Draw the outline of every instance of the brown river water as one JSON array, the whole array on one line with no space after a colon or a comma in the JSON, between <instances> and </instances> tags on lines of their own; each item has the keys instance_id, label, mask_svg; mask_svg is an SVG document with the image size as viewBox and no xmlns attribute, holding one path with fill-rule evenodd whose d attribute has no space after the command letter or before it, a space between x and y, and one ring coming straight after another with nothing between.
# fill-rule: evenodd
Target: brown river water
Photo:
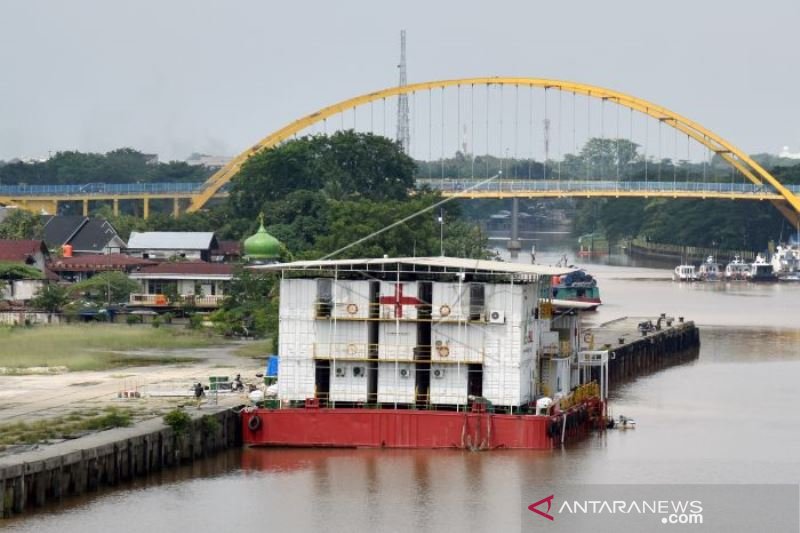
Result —
<instances>
[{"instance_id":1,"label":"brown river water","mask_svg":"<svg viewBox=\"0 0 800 533\"><path fill-rule=\"evenodd\" d=\"M611 413L636 417L639 427L634 431L606 431L567 448L550 451L500 451L491 453L446 451L248 449L231 451L208 460L112 490L103 491L22 517L0 522L0 530L40 532L93 531L353 531L517 531L530 493L548 494L555 484L718 483L797 483L800 479L800 296L800 284L678 284L669 280L670 270L649 268L613 258L586 267L599 279L604 305L585 320L594 325L623 316L682 315L700 325L702 348L698 360L629 382L612 390ZM544 263L556 261L545 254L538 260ZM629 266L609 266L618 261Z\"/></svg>"}]
</instances>

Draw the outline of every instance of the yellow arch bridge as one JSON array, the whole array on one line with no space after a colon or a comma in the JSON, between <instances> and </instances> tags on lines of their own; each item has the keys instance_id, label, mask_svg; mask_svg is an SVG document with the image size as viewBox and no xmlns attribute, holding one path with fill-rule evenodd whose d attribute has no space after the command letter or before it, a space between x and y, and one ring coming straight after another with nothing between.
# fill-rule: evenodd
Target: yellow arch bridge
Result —
<instances>
[{"instance_id":1,"label":"yellow arch bridge","mask_svg":"<svg viewBox=\"0 0 800 533\"><path fill-rule=\"evenodd\" d=\"M270 134L238 155L203 183L103 184L53 186L0 186L0 203L39 211L56 212L61 202L79 202L87 214L92 202L109 202L118 213L120 201L131 200L143 202L142 214L147 218L152 200L171 200L173 214L200 210L212 199L226 194L226 187L249 157L315 128L328 127L338 115L344 129L344 114L351 113L356 127L356 113L360 108L362 121L369 120L371 130L375 130L375 116L382 114L383 134L387 133L386 108L388 99L413 98L414 121L427 110L427 136L412 124L413 133L427 139L428 161L432 161L434 96L441 95L436 120L441 128L441 142L436 142L444 161L445 123L458 116L454 145L460 150L460 136L466 137L468 120L473 148L475 148L475 91L483 87L485 94L485 136L488 155L490 140L490 91L506 89L514 101L504 109L502 98L491 114L500 117L499 152L508 157L509 147L503 144L503 117L513 110L506 129L514 132L514 145L518 143L518 133L527 113L530 133L524 144L532 145L535 139L533 96L525 108L525 90L542 90L544 97L544 110L536 110L538 120L544 115L542 136L545 162L553 155L548 150L570 135L569 128L557 123L558 140L551 140L550 120L571 115L573 145L576 134L576 97L586 100L586 138L599 123L600 135L619 138L620 129L626 129L618 109L630 111L630 135L634 130L633 114L657 123L659 160L663 159L662 125L675 135L674 148L677 161L678 135L697 144L707 153L721 158L737 176L742 176L742 182L679 178L676 172L671 180L663 178L633 181L587 173L592 179L569 180L551 175L541 179L496 179L476 187L481 180L473 176L469 178L431 177L418 179L418 183L440 191L443 195L473 198L650 197L771 201L794 225L800 224L800 188L784 185L744 152L700 124L654 103L621 92L582 83L538 78L482 77L427 82L389 88L348 99L303 117ZM456 103L446 110L445 89L457 92ZM608 120L606 107L616 108L616 120ZM572 107L564 111L563 95L571 99ZM650 134L650 127L645 125L645 138ZM600 115L591 107L600 105Z\"/></svg>"}]
</instances>

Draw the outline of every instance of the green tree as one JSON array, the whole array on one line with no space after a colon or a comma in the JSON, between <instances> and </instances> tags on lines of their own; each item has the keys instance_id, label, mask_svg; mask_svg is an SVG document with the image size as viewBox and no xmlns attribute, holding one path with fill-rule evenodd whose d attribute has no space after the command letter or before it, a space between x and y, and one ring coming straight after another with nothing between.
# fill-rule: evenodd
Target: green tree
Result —
<instances>
[{"instance_id":1,"label":"green tree","mask_svg":"<svg viewBox=\"0 0 800 533\"><path fill-rule=\"evenodd\" d=\"M69 302L68 289L55 283L47 283L41 287L34 298L30 302L31 307L43 310L52 313L57 312Z\"/></svg>"},{"instance_id":2,"label":"green tree","mask_svg":"<svg viewBox=\"0 0 800 533\"><path fill-rule=\"evenodd\" d=\"M129 299L129 295L139 289L139 284L133 280L129 279L125 273L116 271L109 271L100 273L86 280L76 283L70 287L70 294L84 294L91 300L100 303L126 303Z\"/></svg>"},{"instance_id":3,"label":"green tree","mask_svg":"<svg viewBox=\"0 0 800 533\"><path fill-rule=\"evenodd\" d=\"M41 239L43 235L43 225L40 216L23 209L15 209L10 212L0 224L0 238L5 239Z\"/></svg>"},{"instance_id":4,"label":"green tree","mask_svg":"<svg viewBox=\"0 0 800 533\"><path fill-rule=\"evenodd\" d=\"M352 131L338 132L330 136L321 135L304 137L252 156L244 165L232 184L230 202L240 216L255 218L266 202L282 201L289 193L297 190L314 191L324 191L327 197L334 199L363 198L374 200L397 199L406 197L414 185L413 178L415 164L402 150L398 144L386 138L366 133L359 133Z\"/></svg>"}]
</instances>

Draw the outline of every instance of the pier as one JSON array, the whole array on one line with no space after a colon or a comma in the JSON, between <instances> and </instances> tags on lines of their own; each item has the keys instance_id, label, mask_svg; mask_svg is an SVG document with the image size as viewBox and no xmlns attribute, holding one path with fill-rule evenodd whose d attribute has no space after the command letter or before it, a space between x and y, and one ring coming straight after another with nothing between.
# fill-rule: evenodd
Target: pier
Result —
<instances>
[{"instance_id":1,"label":"pier","mask_svg":"<svg viewBox=\"0 0 800 533\"><path fill-rule=\"evenodd\" d=\"M192 422L185 432L178 433L164 424L161 418L149 420L130 428L121 428L104 431L75 440L65 441L30 451L0 457L0 514L3 518L22 513L27 509L107 487L161 470L210 456L214 453L241 445L241 436L239 414L229 409L220 410L186 411L192 415Z\"/></svg>"},{"instance_id":2,"label":"pier","mask_svg":"<svg viewBox=\"0 0 800 533\"><path fill-rule=\"evenodd\" d=\"M589 346L589 350L608 351L608 384L612 387L636 377L649 374L665 368L697 359L699 354L700 334L693 321L685 321L683 317L670 317L664 315L657 317L623 317L584 331L584 340ZM646 328L639 325L648 324Z\"/></svg>"}]
</instances>

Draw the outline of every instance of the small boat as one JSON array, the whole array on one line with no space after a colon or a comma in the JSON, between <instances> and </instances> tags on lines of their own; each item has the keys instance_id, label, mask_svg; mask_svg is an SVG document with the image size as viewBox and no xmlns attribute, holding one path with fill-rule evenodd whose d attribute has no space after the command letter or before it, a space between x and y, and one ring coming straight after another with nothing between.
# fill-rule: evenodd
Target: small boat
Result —
<instances>
[{"instance_id":1,"label":"small boat","mask_svg":"<svg viewBox=\"0 0 800 533\"><path fill-rule=\"evenodd\" d=\"M759 253L754 261L751 265L750 274L747 280L755 282L774 281L777 279L774 272L773 265L767 261L763 255Z\"/></svg>"},{"instance_id":2,"label":"small boat","mask_svg":"<svg viewBox=\"0 0 800 533\"><path fill-rule=\"evenodd\" d=\"M687 265L683 264L685 265L680 265L675 268L672 276L674 281L686 281L690 282L697 281L698 277L694 265Z\"/></svg>"},{"instance_id":3,"label":"small boat","mask_svg":"<svg viewBox=\"0 0 800 533\"><path fill-rule=\"evenodd\" d=\"M742 261L741 257L737 255L725 268L725 278L730 281L739 280L746 280L751 270L750 265Z\"/></svg>"},{"instance_id":4,"label":"small boat","mask_svg":"<svg viewBox=\"0 0 800 533\"><path fill-rule=\"evenodd\" d=\"M555 306L566 308L571 307L586 310L595 310L601 303L599 292L596 279L582 270L577 270L568 274L561 276L554 276L552 282L552 301Z\"/></svg>"},{"instance_id":5,"label":"small boat","mask_svg":"<svg viewBox=\"0 0 800 533\"><path fill-rule=\"evenodd\" d=\"M698 272L698 278L703 281L716 281L722 279L722 271L720 265L715 261L713 256L708 256L705 262L700 265Z\"/></svg>"}]
</instances>

